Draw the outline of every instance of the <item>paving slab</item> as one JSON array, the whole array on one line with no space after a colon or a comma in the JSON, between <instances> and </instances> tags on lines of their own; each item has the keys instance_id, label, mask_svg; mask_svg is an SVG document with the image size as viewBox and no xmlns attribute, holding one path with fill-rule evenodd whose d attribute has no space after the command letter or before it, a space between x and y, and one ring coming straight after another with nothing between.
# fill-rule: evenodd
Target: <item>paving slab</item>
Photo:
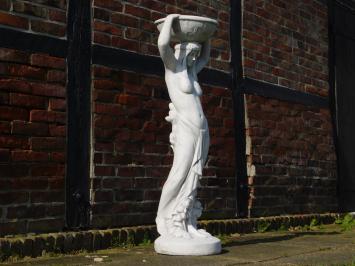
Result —
<instances>
[{"instance_id":1,"label":"paving slab","mask_svg":"<svg viewBox=\"0 0 355 266\"><path fill-rule=\"evenodd\" d=\"M190 256L169 256L156 254L152 244L137 247L108 249L93 253L80 253L76 255L52 257L47 257L36 259L26 259L22 261L5 264L12 265L95 265L101 264L106 265L134 266L136 265L173 266L187 266L191 265L198 266L208 266L219 265L223 266L252 264L257 265L348 265L355 266L355 229L350 231L343 232L337 225L331 225L309 231L293 231L257 233L242 235L234 235L224 238L223 252L219 255L194 257Z\"/></svg>"}]
</instances>

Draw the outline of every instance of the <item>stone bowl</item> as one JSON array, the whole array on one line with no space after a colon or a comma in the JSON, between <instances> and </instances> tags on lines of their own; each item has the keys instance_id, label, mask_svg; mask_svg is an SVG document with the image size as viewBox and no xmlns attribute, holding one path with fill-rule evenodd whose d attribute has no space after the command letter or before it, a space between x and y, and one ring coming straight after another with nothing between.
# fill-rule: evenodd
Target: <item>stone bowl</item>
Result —
<instances>
[{"instance_id":1,"label":"stone bowl","mask_svg":"<svg viewBox=\"0 0 355 266\"><path fill-rule=\"evenodd\" d=\"M218 23L216 20L204 17L196 16L185 15L181 15L174 20L172 27L171 35L172 41L179 42L196 42L200 43L204 42L209 39L213 35L217 28ZM160 32L162 28L165 20L165 18L162 18L155 21L156 26Z\"/></svg>"}]
</instances>

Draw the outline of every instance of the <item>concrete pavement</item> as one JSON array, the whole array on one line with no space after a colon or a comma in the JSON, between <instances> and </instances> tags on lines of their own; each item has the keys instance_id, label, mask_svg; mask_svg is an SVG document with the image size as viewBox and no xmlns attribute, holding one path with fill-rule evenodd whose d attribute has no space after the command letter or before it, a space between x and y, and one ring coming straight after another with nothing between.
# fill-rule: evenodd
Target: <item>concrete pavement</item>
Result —
<instances>
[{"instance_id":1,"label":"concrete pavement","mask_svg":"<svg viewBox=\"0 0 355 266\"><path fill-rule=\"evenodd\" d=\"M136 265L176 266L180 265L187 266L192 265L197 266L228 265L243 265L247 264L262 265L348 265L355 266L355 229L348 231L342 232L340 227L336 225L329 225L319 228L312 228L312 230L305 230L283 231L226 236L222 237L224 243L222 254L213 256L197 257L167 256L155 254L152 244L147 244L136 247L110 249L92 253L80 253L75 255L51 257L48 255L42 258L36 259L29 259L14 263L6 263L13 265L94 265L98 264L107 265L133 266Z\"/></svg>"}]
</instances>

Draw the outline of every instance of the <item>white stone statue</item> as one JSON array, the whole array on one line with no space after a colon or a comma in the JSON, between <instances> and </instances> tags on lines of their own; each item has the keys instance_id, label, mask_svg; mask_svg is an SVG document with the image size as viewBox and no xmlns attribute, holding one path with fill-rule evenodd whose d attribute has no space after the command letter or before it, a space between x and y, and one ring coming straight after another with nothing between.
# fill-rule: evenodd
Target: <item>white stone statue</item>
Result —
<instances>
[{"instance_id":1,"label":"white stone statue","mask_svg":"<svg viewBox=\"0 0 355 266\"><path fill-rule=\"evenodd\" d=\"M156 21L160 30L158 45L159 51L165 67L165 79L171 101L169 105L169 114L166 118L172 125L172 132L170 136L170 141L174 154L173 164L163 188L156 220L158 232L161 236L155 241L155 249L158 253L174 255L206 255L220 253L221 249L220 241L205 231L197 228L197 220L202 212L201 204L196 198L197 191L203 168L207 158L209 146L209 133L207 121L202 108L200 98L202 91L197 79L197 74L208 63L210 51L210 38L217 26L217 21L201 17L172 14L163 19ZM169 43L174 39L181 42L175 45L175 53Z\"/></svg>"}]
</instances>

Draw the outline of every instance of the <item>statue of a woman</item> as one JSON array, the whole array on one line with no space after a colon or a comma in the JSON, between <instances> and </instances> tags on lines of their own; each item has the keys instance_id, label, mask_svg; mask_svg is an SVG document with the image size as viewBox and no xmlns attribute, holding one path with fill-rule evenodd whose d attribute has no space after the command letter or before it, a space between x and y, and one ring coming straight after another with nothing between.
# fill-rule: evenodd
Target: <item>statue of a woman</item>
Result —
<instances>
[{"instance_id":1,"label":"statue of a woman","mask_svg":"<svg viewBox=\"0 0 355 266\"><path fill-rule=\"evenodd\" d=\"M194 42L182 43L175 45L175 53L170 46L172 22L180 16L176 14L167 15L158 40L158 48L165 67L165 79L171 101L169 105L170 111L166 120L172 124L172 132L169 137L174 154L173 164L166 182L163 188L158 210L156 221L159 234L182 238L211 237L205 230L196 230L196 221L202 210L200 202L196 199L197 189L207 157L209 146L209 133L207 121L202 108L200 99L202 92L197 79L197 74L208 63L210 51L210 44L209 40L202 45Z\"/></svg>"}]
</instances>

